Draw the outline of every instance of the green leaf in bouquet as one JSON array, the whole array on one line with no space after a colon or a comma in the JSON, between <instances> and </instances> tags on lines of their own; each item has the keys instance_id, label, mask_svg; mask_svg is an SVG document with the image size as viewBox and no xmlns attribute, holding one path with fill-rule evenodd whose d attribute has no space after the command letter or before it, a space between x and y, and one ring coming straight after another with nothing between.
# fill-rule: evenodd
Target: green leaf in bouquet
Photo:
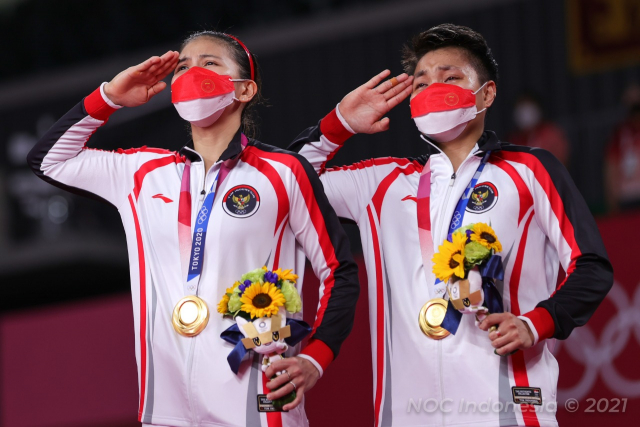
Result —
<instances>
[{"instance_id":1,"label":"green leaf in bouquet","mask_svg":"<svg viewBox=\"0 0 640 427\"><path fill-rule=\"evenodd\" d=\"M292 313L296 313L302 310L302 302L297 290L293 284L290 281L286 280L282 283L281 291L286 299L285 308L288 312Z\"/></svg>"},{"instance_id":2,"label":"green leaf in bouquet","mask_svg":"<svg viewBox=\"0 0 640 427\"><path fill-rule=\"evenodd\" d=\"M486 260L491 255L491 251L478 242L471 242L466 244L465 249L465 260L472 266L480 264Z\"/></svg>"},{"instance_id":3,"label":"green leaf in bouquet","mask_svg":"<svg viewBox=\"0 0 640 427\"><path fill-rule=\"evenodd\" d=\"M263 282L264 284L264 274L267 271L261 268L258 268L242 275L240 282L244 282L245 280L249 280L253 283L258 282L262 284Z\"/></svg>"},{"instance_id":4,"label":"green leaf in bouquet","mask_svg":"<svg viewBox=\"0 0 640 427\"><path fill-rule=\"evenodd\" d=\"M241 309L243 303L241 302L239 293L234 292L231 296L228 303L228 308L231 313L235 313Z\"/></svg>"}]
</instances>

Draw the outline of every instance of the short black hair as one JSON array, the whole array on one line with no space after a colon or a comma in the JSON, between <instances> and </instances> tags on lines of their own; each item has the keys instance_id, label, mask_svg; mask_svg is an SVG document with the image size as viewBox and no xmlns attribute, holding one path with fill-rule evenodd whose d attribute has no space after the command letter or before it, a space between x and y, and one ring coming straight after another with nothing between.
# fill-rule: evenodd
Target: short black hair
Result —
<instances>
[{"instance_id":1,"label":"short black hair","mask_svg":"<svg viewBox=\"0 0 640 427\"><path fill-rule=\"evenodd\" d=\"M417 64L422 57L429 52L446 47L455 47L463 49L468 55L470 61L482 83L491 80L498 83L498 65L483 36L469 27L446 23L431 28L418 34L403 48L402 63L405 72L410 75L414 75Z\"/></svg>"}]
</instances>

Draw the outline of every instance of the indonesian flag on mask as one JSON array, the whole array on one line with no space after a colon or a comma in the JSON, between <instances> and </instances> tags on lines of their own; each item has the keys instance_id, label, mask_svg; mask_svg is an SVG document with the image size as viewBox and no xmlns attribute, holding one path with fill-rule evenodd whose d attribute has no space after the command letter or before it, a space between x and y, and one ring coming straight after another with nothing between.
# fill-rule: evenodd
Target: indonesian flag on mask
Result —
<instances>
[{"instance_id":1,"label":"indonesian flag on mask","mask_svg":"<svg viewBox=\"0 0 640 427\"><path fill-rule=\"evenodd\" d=\"M206 127L214 123L219 117L227 106L234 102L235 88L230 76L218 74L210 70L200 67L193 67L175 80L171 87L172 102L182 118L199 127Z\"/></svg>"},{"instance_id":2,"label":"indonesian flag on mask","mask_svg":"<svg viewBox=\"0 0 640 427\"><path fill-rule=\"evenodd\" d=\"M413 98L410 103L411 115L420 131L439 142L447 142L459 136L464 130L468 122L474 119L477 113L475 92L455 85L440 83L433 83Z\"/></svg>"}]
</instances>

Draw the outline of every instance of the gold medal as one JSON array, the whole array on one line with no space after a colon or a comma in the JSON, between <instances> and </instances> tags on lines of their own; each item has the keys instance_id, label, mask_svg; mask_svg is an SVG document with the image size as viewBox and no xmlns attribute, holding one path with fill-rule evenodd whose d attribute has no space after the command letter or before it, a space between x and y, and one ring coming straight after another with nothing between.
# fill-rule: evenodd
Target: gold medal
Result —
<instances>
[{"instance_id":1,"label":"gold medal","mask_svg":"<svg viewBox=\"0 0 640 427\"><path fill-rule=\"evenodd\" d=\"M441 298L436 298L425 303L420 312L419 317L419 325L423 333L428 337L432 339L439 340L444 338L451 334L441 326L446 314L448 302Z\"/></svg>"},{"instance_id":2,"label":"gold medal","mask_svg":"<svg viewBox=\"0 0 640 427\"><path fill-rule=\"evenodd\" d=\"M198 335L207 325L209 318L209 312L208 307L204 300L194 295L190 295L181 299L176 305L173 312L172 323L175 331L184 336L190 337Z\"/></svg>"}]
</instances>

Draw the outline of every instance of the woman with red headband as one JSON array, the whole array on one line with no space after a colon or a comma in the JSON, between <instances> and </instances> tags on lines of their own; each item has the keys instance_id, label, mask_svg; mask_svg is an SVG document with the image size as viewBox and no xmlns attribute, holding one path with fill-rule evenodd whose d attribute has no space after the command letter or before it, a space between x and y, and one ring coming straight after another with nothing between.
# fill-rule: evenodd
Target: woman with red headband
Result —
<instances>
[{"instance_id":1,"label":"woman with red headband","mask_svg":"<svg viewBox=\"0 0 640 427\"><path fill-rule=\"evenodd\" d=\"M52 127L29 154L28 162L38 176L56 186L108 202L119 210L126 233L129 254L140 396L138 415L143 425L182 426L202 425L237 426L308 425L302 403L305 391L311 388L332 360L351 329L358 292L357 271L344 233L313 169L303 158L246 137L253 130L248 110L259 97L261 83L255 58L238 38L219 32L200 32L186 39L179 53L171 51L123 71L80 102ZM296 288L300 293L306 255L321 283L319 308L308 345L300 353L299 346L291 345L286 358L276 362L263 374L258 353L234 353L236 347L221 338L236 322L215 312L214 305L242 275L264 265L269 270L292 269L299 275ZM90 137L118 108L141 106L167 86L162 80L172 72L172 101L180 116L191 123L192 142L177 152L145 147L111 152L85 147ZM298 397L279 411L268 402L294 392ZM277 371L288 380L279 388L270 378Z\"/></svg>"}]
</instances>

